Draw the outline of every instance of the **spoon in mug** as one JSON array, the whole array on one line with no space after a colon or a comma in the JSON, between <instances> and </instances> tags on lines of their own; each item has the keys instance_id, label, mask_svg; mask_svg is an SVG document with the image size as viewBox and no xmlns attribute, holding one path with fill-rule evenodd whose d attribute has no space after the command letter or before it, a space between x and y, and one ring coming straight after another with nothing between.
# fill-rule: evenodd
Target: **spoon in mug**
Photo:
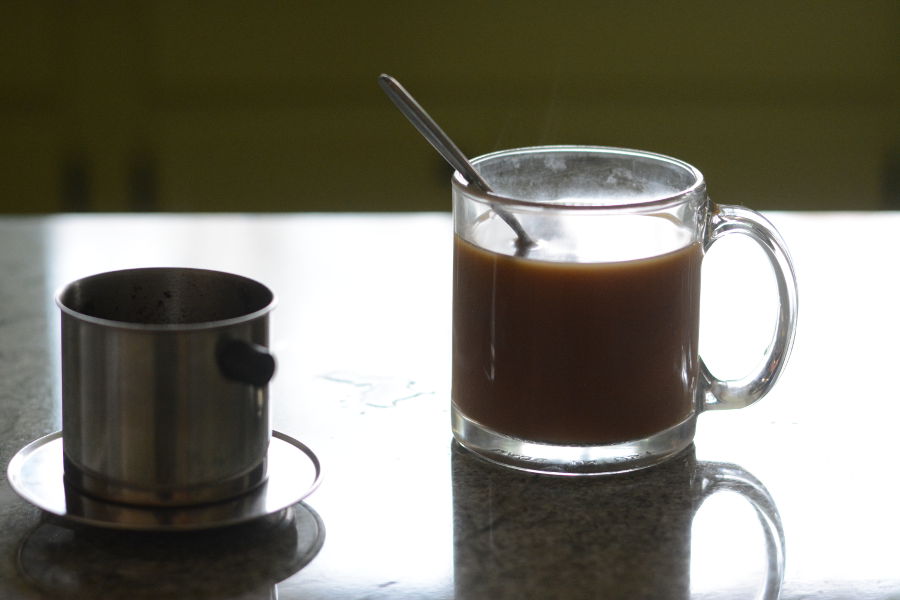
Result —
<instances>
[{"instance_id":1,"label":"spoon in mug","mask_svg":"<svg viewBox=\"0 0 900 600\"><path fill-rule=\"evenodd\" d=\"M381 74L378 79L379 84L396 106L441 155L455 169L472 185L488 195L494 193L489 185L474 168L465 155L403 86L394 78L386 74ZM516 234L516 255L524 255L535 243L515 216L493 202L492 208L510 227Z\"/></svg>"}]
</instances>

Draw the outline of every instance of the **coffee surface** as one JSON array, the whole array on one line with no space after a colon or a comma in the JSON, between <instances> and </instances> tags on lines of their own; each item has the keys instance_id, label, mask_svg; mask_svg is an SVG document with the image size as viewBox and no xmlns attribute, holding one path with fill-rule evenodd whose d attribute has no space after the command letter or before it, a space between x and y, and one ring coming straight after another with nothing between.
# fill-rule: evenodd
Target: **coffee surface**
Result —
<instances>
[{"instance_id":1,"label":"coffee surface","mask_svg":"<svg viewBox=\"0 0 900 600\"><path fill-rule=\"evenodd\" d=\"M697 242L658 256L629 261L568 263L511 256L478 248L456 236L454 255L453 351L452 399L464 416L496 432L523 439L554 444L607 444L641 439L684 421L693 412L693 393L699 365L697 348L702 250Z\"/></svg>"}]
</instances>

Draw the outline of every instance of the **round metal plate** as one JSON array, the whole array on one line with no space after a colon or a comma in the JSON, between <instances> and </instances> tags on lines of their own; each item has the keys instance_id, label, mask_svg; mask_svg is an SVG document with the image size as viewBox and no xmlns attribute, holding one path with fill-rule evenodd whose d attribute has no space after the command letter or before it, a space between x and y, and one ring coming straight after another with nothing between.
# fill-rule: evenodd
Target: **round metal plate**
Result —
<instances>
[{"instance_id":1,"label":"round metal plate","mask_svg":"<svg viewBox=\"0 0 900 600\"><path fill-rule=\"evenodd\" d=\"M268 479L263 485L237 498L212 504L181 507L143 507L105 502L86 495L64 484L63 467L62 433L56 432L35 440L24 447L13 457L8 468L8 480L15 491L27 501L47 512L66 519L102 527L135 530L192 530L219 527L248 521L276 513L302 500L315 490L319 483L321 470L318 458L306 445L284 434L273 430L268 453Z\"/></svg>"}]
</instances>

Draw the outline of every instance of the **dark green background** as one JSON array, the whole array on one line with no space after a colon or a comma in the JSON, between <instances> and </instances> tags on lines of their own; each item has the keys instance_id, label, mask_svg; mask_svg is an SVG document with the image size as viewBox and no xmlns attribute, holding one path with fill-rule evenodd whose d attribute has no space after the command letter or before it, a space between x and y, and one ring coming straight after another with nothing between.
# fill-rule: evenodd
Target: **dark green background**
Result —
<instances>
[{"instance_id":1,"label":"dark green background","mask_svg":"<svg viewBox=\"0 0 900 600\"><path fill-rule=\"evenodd\" d=\"M678 156L705 171L714 200L766 209L900 209L900 1L815 1L519 2L3 2L0 13L0 212L163 210L172 211L449 210L448 169L383 95L375 81L381 71L396 75L471 155L522 145L578 143L636 147Z\"/></svg>"}]
</instances>

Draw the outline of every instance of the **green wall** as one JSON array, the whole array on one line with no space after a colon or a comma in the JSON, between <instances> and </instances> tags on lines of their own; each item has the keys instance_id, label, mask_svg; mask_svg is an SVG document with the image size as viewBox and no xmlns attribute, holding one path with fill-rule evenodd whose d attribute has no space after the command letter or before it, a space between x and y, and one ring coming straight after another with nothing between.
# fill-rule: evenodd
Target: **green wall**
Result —
<instances>
[{"instance_id":1,"label":"green wall","mask_svg":"<svg viewBox=\"0 0 900 600\"><path fill-rule=\"evenodd\" d=\"M448 210L448 168L384 97L375 80L381 71L396 75L471 155L522 145L577 143L636 147L679 156L705 171L714 200L766 209L900 209L900 1L537 2L455 2L3 2L0 15L0 212L164 210L170 211Z\"/></svg>"}]
</instances>

